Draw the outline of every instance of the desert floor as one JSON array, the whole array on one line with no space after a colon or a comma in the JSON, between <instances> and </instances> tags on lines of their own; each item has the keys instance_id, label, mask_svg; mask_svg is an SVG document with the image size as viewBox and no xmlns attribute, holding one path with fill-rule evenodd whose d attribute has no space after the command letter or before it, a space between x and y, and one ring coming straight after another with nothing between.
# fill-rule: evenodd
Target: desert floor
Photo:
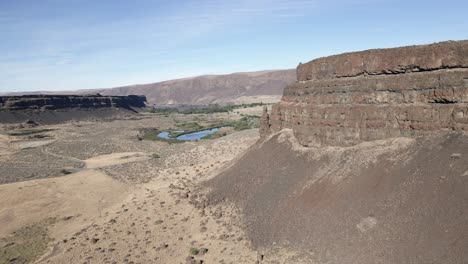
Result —
<instances>
[{"instance_id":1,"label":"desert floor","mask_svg":"<svg viewBox=\"0 0 468 264\"><path fill-rule=\"evenodd\" d=\"M2 180L0 188L0 262L13 263L254 263L275 263L280 257L286 259L290 256L279 251L266 256L252 248L242 229L242 222L236 209L228 203L208 207L203 195L208 191L200 184L229 166L258 140L258 129L231 132L226 136L214 139L172 144L160 141L139 140L140 131L145 128L170 129L182 122L212 123L238 117L233 113L227 114L193 115L145 115L125 120L78 122L34 128L44 130L39 136L9 135L3 132L0 138L0 173Z\"/></svg>"}]
</instances>

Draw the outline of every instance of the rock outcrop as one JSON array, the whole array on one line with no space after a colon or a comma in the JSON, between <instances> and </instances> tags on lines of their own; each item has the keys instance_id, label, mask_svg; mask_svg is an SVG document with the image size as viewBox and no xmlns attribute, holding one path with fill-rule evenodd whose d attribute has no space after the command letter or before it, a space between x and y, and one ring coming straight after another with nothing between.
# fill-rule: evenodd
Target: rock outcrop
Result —
<instances>
[{"instance_id":1,"label":"rock outcrop","mask_svg":"<svg viewBox=\"0 0 468 264\"><path fill-rule=\"evenodd\" d=\"M321 58L297 66L297 82L287 87L280 102L273 106L268 123L264 123L261 131L264 136L290 127L301 144L305 146L350 146L361 142L403 136L412 136L424 135L436 130L451 130L468 131L468 41L448 41L429 45L362 51Z\"/></svg>"},{"instance_id":2,"label":"rock outcrop","mask_svg":"<svg viewBox=\"0 0 468 264\"><path fill-rule=\"evenodd\" d=\"M468 198L468 40L405 48L358 52L318 59L298 66L298 82L287 87L281 101L274 105L270 115L264 109L260 132L263 138L234 163L207 182L211 191L208 197L209 203L233 202L240 209L246 233L253 246L263 252L279 252L278 248L290 249L306 259L302 263L357 263L366 264L383 263L462 263L468 259L468 227ZM334 146L316 148L307 146Z\"/></svg>"},{"instance_id":3,"label":"rock outcrop","mask_svg":"<svg viewBox=\"0 0 468 264\"><path fill-rule=\"evenodd\" d=\"M146 98L143 96L132 95L126 96L102 96L98 94L96 95L35 95L13 96L4 96L0 97L0 111L37 110L35 109L44 110L68 109L73 108L123 108L125 109L145 107Z\"/></svg>"},{"instance_id":4,"label":"rock outcrop","mask_svg":"<svg viewBox=\"0 0 468 264\"><path fill-rule=\"evenodd\" d=\"M139 108L145 107L146 97L134 95L124 96L104 96L98 94L94 95L35 95L13 96L0 96L0 123L20 123L28 121L36 122L40 124L54 124L74 120L99 120L119 118L135 114Z\"/></svg>"},{"instance_id":5,"label":"rock outcrop","mask_svg":"<svg viewBox=\"0 0 468 264\"><path fill-rule=\"evenodd\" d=\"M266 135L270 133L270 120L268 112L267 106L264 106L263 109L262 115L260 121L260 135Z\"/></svg>"}]
</instances>

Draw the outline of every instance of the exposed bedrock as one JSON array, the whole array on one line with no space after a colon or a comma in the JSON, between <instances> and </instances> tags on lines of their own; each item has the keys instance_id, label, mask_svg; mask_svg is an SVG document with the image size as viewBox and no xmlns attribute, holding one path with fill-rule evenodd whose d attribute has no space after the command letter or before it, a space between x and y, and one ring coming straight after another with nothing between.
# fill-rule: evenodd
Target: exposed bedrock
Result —
<instances>
[{"instance_id":1,"label":"exposed bedrock","mask_svg":"<svg viewBox=\"0 0 468 264\"><path fill-rule=\"evenodd\" d=\"M261 130L263 136L290 127L301 144L308 146L350 146L360 142L394 137L423 135L436 130L447 130L468 131L468 41L452 41L428 45L378 50L371 50L344 54L317 59L307 63L299 65L297 69L298 81L286 88L281 101L273 107L268 123L264 123Z\"/></svg>"},{"instance_id":2,"label":"exposed bedrock","mask_svg":"<svg viewBox=\"0 0 468 264\"><path fill-rule=\"evenodd\" d=\"M298 81L304 81L318 79L323 79L349 77L365 75L373 75L398 74L452 68L464 68L468 67L468 41L449 41L427 45L411 46L397 48L383 49L376 49L342 54L316 59L304 64L298 65L297 72Z\"/></svg>"},{"instance_id":3,"label":"exposed bedrock","mask_svg":"<svg viewBox=\"0 0 468 264\"><path fill-rule=\"evenodd\" d=\"M146 97L134 95L124 96L103 96L98 94L96 95L35 95L13 96L0 96L0 123L20 123L30 120L42 124L55 124L73 120L78 121L78 120L111 119L136 114L136 109L145 107Z\"/></svg>"},{"instance_id":4,"label":"exposed bedrock","mask_svg":"<svg viewBox=\"0 0 468 264\"><path fill-rule=\"evenodd\" d=\"M138 108L145 107L146 97L144 96L131 95L127 96L112 96L90 95L27 95L23 96L4 96L0 97L0 111L7 111L28 110L33 109L50 110L72 108L124 108L128 109L133 107Z\"/></svg>"}]
</instances>

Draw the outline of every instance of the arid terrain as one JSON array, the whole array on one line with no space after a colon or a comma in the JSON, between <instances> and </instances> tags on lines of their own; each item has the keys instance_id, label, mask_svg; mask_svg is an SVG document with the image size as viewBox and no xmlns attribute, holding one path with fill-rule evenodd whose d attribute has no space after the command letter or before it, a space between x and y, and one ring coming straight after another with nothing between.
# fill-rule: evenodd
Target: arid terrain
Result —
<instances>
[{"instance_id":1,"label":"arid terrain","mask_svg":"<svg viewBox=\"0 0 468 264\"><path fill-rule=\"evenodd\" d=\"M435 44L347 53L313 60L297 67L297 82L286 87L280 101L272 105L258 104L187 109L157 108L101 119L93 107L86 109L97 118L46 125L32 121L2 124L0 137L0 263L241 263L310 263L325 264L358 263L362 264L389 263L467 263L468 253L468 41L449 41ZM179 138L209 131L203 139L181 142ZM80 106L62 110L73 118ZM43 113L53 116L56 112L45 108ZM108 110L120 111L118 107L109 105Z\"/></svg>"},{"instance_id":2,"label":"arid terrain","mask_svg":"<svg viewBox=\"0 0 468 264\"><path fill-rule=\"evenodd\" d=\"M131 119L102 122L74 122L18 130L27 132L38 131L32 135L13 136L11 125L5 126L0 139L0 172L2 176L0 190L0 263L28 263L33 260L38 263L197 263L202 260L206 263L254 263L258 257L256 251L252 249L241 228L238 212L228 204L217 206L208 206L204 199L206 191L199 188L201 182L209 179L228 166L258 140L258 130L254 129L231 132L226 136L215 139L170 144L162 141L138 140L141 129L155 128L162 130L176 127L180 123L196 121L203 124L239 118L240 114L231 113L222 114L198 115L140 115ZM258 107L251 110L241 109L252 114L261 114Z\"/></svg>"}]
</instances>

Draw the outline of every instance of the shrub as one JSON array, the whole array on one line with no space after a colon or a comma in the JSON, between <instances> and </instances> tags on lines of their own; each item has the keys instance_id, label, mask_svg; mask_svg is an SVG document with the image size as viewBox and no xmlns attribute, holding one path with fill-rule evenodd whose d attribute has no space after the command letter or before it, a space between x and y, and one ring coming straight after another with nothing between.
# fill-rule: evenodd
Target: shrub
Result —
<instances>
[{"instance_id":1,"label":"shrub","mask_svg":"<svg viewBox=\"0 0 468 264\"><path fill-rule=\"evenodd\" d=\"M197 255L199 253L199 249L195 248L191 247L193 248L190 248L190 254L195 255Z\"/></svg>"}]
</instances>

